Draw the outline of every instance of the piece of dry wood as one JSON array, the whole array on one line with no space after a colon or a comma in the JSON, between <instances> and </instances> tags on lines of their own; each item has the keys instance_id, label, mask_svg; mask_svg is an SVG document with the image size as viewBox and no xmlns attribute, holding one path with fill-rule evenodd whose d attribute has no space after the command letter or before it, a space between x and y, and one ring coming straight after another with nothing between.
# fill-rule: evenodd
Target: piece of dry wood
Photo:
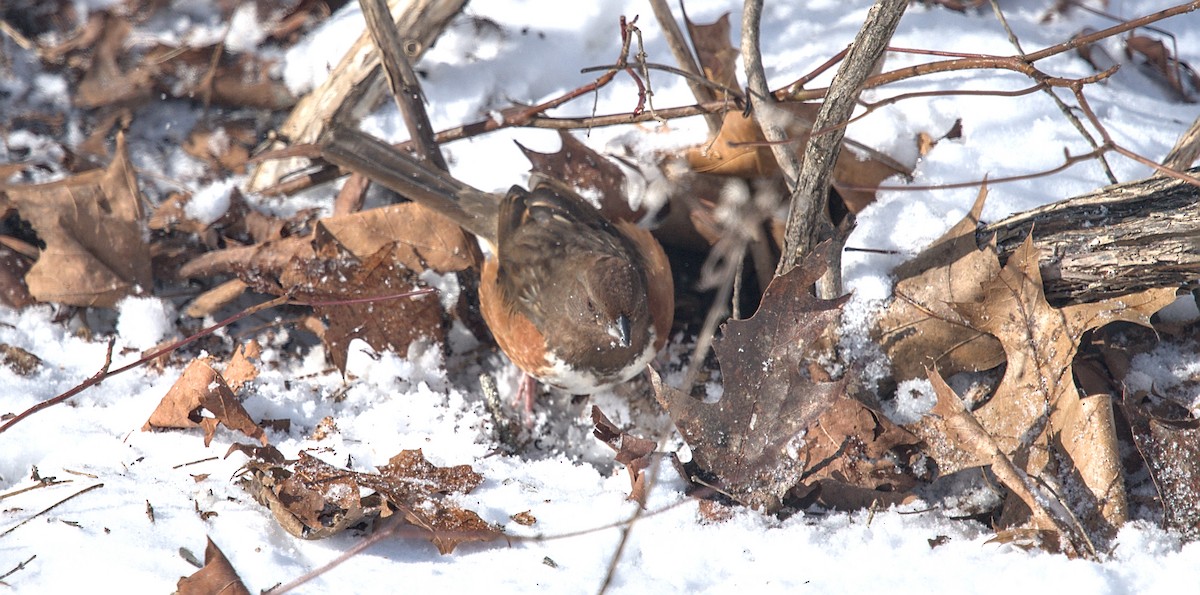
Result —
<instances>
[{"instance_id":1,"label":"piece of dry wood","mask_svg":"<svg viewBox=\"0 0 1200 595\"><path fill-rule=\"evenodd\" d=\"M1200 118L1197 118L1178 140L1175 145L1162 162L1164 166L1174 169L1182 169L1190 167L1200 158Z\"/></svg>"},{"instance_id":2,"label":"piece of dry wood","mask_svg":"<svg viewBox=\"0 0 1200 595\"><path fill-rule=\"evenodd\" d=\"M380 55L368 32L364 31L354 45L346 54L327 80L299 101L280 129L280 134L294 144L315 142L330 121L353 122L368 114L386 98L387 87L380 64ZM415 63L440 34L452 17L460 12L467 0L388 0L398 31L407 44L411 60ZM262 162L254 173L248 186L251 191L259 191L277 184L284 174L302 169L308 165L307 159L283 159ZM271 148L281 148L282 143Z\"/></svg>"},{"instance_id":3,"label":"piece of dry wood","mask_svg":"<svg viewBox=\"0 0 1200 595\"><path fill-rule=\"evenodd\" d=\"M983 246L995 235L1001 259L1005 260L1020 244L1032 227L1035 244L1041 252L1040 266L1047 298L1051 303L1095 301L1155 287L1177 287L1195 283L1200 277L1200 187L1173 178L1151 177L1146 179L1106 187L1091 193L1042 206L981 227L977 233L978 245ZM1200 167L1188 170L1191 175L1200 174Z\"/></svg>"},{"instance_id":4,"label":"piece of dry wood","mask_svg":"<svg viewBox=\"0 0 1200 595\"><path fill-rule=\"evenodd\" d=\"M410 137L415 144L417 158L442 171L450 170L434 139L434 132L425 108L425 98L416 75L406 54L406 49L402 47L403 42L388 11L386 0L360 0L368 29L381 55L381 61L390 90L410 133Z\"/></svg>"}]
</instances>

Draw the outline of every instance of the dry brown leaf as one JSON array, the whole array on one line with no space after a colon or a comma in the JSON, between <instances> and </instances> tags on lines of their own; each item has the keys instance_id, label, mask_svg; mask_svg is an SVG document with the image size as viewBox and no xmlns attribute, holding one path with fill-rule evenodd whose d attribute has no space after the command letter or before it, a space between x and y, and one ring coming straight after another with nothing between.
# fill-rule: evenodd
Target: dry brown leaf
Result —
<instances>
[{"instance_id":1,"label":"dry brown leaf","mask_svg":"<svg viewBox=\"0 0 1200 595\"><path fill-rule=\"evenodd\" d=\"M945 382L936 369L929 369L928 376L938 399L932 411L919 423L912 426L915 432L943 449L959 451L964 459L970 459L977 465L989 465L998 479L1027 506L1032 517L1031 525L1036 530L1071 539L1072 543L1081 544L1080 552L1085 551L1080 541L1087 542L1085 537L1077 535L1069 521L1052 512L1046 505L1055 499L1044 492L1031 476L1020 469L974 415L967 411L961 399ZM941 450L935 450L935 456L942 454Z\"/></svg>"},{"instance_id":2,"label":"dry brown leaf","mask_svg":"<svg viewBox=\"0 0 1200 595\"><path fill-rule=\"evenodd\" d=\"M396 261L412 271L430 270L443 274L461 271L476 266L480 258L478 245L472 237L447 218L415 203L402 203L376 209L331 217L319 221L314 239L314 244L335 243L363 262L386 246L394 244L398 247L394 254Z\"/></svg>"},{"instance_id":3,"label":"dry brown leaf","mask_svg":"<svg viewBox=\"0 0 1200 595\"><path fill-rule=\"evenodd\" d=\"M152 96L153 86L152 81L153 73L150 68L133 67L126 70L120 63L126 55L125 43L132 29L130 21L114 14L105 13L100 25L103 35L94 48L94 57L73 95L73 102L77 107L92 108L104 106L133 104L149 100Z\"/></svg>"},{"instance_id":4,"label":"dry brown leaf","mask_svg":"<svg viewBox=\"0 0 1200 595\"><path fill-rule=\"evenodd\" d=\"M446 325L445 313L436 294L427 293L411 297L314 306L314 313L326 320L327 328L320 336L334 365L344 374L350 345L354 339L361 339L378 351L390 350L404 355L412 342L423 338L436 342L444 341ZM280 283L298 298L311 303L336 302L366 298L382 298L425 288L416 273L399 263L411 251L396 244L386 245L362 262L337 246L328 243L321 248L314 259L306 261L295 260L281 275Z\"/></svg>"},{"instance_id":5,"label":"dry brown leaf","mask_svg":"<svg viewBox=\"0 0 1200 595\"><path fill-rule=\"evenodd\" d=\"M269 507L280 524L293 535L307 539L325 538L362 522L400 513L406 522L426 531L428 539L444 554L450 553L458 544L467 541L491 541L503 535L499 528L484 521L473 512L456 506L442 497L446 494L470 492L484 479L465 465L441 469L429 463L419 449L397 454L375 474L338 469L306 453L290 466L276 466L253 463L247 466L251 476L246 486L260 502ZM362 490L372 490L373 494L363 497Z\"/></svg>"},{"instance_id":6,"label":"dry brown leaf","mask_svg":"<svg viewBox=\"0 0 1200 595\"><path fill-rule=\"evenodd\" d=\"M266 446L267 437L261 428L250 418L220 373L212 368L208 361L197 359L190 364L164 397L143 427L143 431L159 428L203 428L205 447L210 444L219 423L227 427L259 440Z\"/></svg>"},{"instance_id":7,"label":"dry brown leaf","mask_svg":"<svg viewBox=\"0 0 1200 595\"><path fill-rule=\"evenodd\" d=\"M239 279L231 279L201 294L189 303L184 311L185 315L195 318L201 318L214 314L240 297L249 286Z\"/></svg>"},{"instance_id":8,"label":"dry brown leaf","mask_svg":"<svg viewBox=\"0 0 1200 595\"><path fill-rule=\"evenodd\" d=\"M222 376L232 391L239 392L243 386L256 378L258 374L258 367L250 361L261 358L261 347L256 340L252 340L247 343L238 346L229 363L223 371Z\"/></svg>"},{"instance_id":9,"label":"dry brown leaf","mask_svg":"<svg viewBox=\"0 0 1200 595\"><path fill-rule=\"evenodd\" d=\"M916 485L904 453L916 453L917 438L885 417L852 398L840 394L810 427L799 450L799 458L807 463L803 482L832 481L850 488L857 488L869 492L883 492L875 497L905 500L916 498L907 492ZM823 503L841 509L860 509L859 502L842 502L826 498Z\"/></svg>"},{"instance_id":10,"label":"dry brown leaf","mask_svg":"<svg viewBox=\"0 0 1200 595\"><path fill-rule=\"evenodd\" d=\"M919 132L916 140L918 155L922 157L927 156L938 143L944 139L959 139L962 135L962 120L960 117L945 134L940 137L936 138L927 132Z\"/></svg>"},{"instance_id":11,"label":"dry brown leaf","mask_svg":"<svg viewBox=\"0 0 1200 595\"><path fill-rule=\"evenodd\" d=\"M258 143L258 135L253 122L249 120L226 119L219 126L197 125L181 148L187 153L206 162L212 172L246 174L246 164L252 151Z\"/></svg>"},{"instance_id":12,"label":"dry brown leaf","mask_svg":"<svg viewBox=\"0 0 1200 595\"><path fill-rule=\"evenodd\" d=\"M1187 411L1180 411L1178 415L1167 417L1152 414L1142 399L1126 397L1121 404L1122 410L1129 423L1136 446L1145 461L1157 491L1163 514L1163 526L1178 531L1185 541L1200 540L1200 452L1200 422L1190 417Z\"/></svg>"},{"instance_id":13,"label":"dry brown leaf","mask_svg":"<svg viewBox=\"0 0 1200 595\"><path fill-rule=\"evenodd\" d=\"M1066 413L1071 402L1081 399L1071 374L1071 364L1083 333L1117 320L1148 325L1150 316L1173 301L1176 291L1172 288L1161 288L1093 303L1073 305L1056 310L1045 301L1038 264L1038 253L1029 236L1026 240L1012 255L1001 273L983 285L984 298L973 303L959 303L954 306L967 323L998 338L1004 348L1007 364L1004 379L993 397L975 413L982 423L994 436L1008 455L1023 449L1043 450L1042 454L1026 453L1030 461L1042 461L1029 469L1033 471L1045 464L1044 441L1040 449L1029 442L1051 423L1056 435L1067 427L1048 417L1054 411Z\"/></svg>"},{"instance_id":14,"label":"dry brown leaf","mask_svg":"<svg viewBox=\"0 0 1200 595\"><path fill-rule=\"evenodd\" d=\"M971 303L985 295L983 284L997 275L1000 267L993 250L978 248L975 234L987 194L987 186L983 186L967 216L913 259L897 267L894 272L897 279L893 300L880 318L873 333L891 360L894 376L897 381L925 377L925 368L937 368L942 374L951 375L959 372L991 369L1004 362L1004 353L999 341L991 335L970 327L952 306L954 302Z\"/></svg>"},{"instance_id":15,"label":"dry brown leaf","mask_svg":"<svg viewBox=\"0 0 1200 595\"><path fill-rule=\"evenodd\" d=\"M688 150L685 156L691 168L696 172L750 178L762 177L774 174L778 171L778 166L760 129L752 118L740 112L732 111L725 114L721 128L715 139L698 147ZM807 129L816 113L815 109L805 108L811 113L802 127Z\"/></svg>"},{"instance_id":16,"label":"dry brown leaf","mask_svg":"<svg viewBox=\"0 0 1200 595\"><path fill-rule=\"evenodd\" d=\"M732 89L738 89L737 72L737 62L741 53L732 46L729 13L724 14L711 24L695 24L685 14L685 22L702 71L708 80Z\"/></svg>"},{"instance_id":17,"label":"dry brown leaf","mask_svg":"<svg viewBox=\"0 0 1200 595\"><path fill-rule=\"evenodd\" d=\"M789 495L789 500L793 499L805 506L816 505L833 510L850 511L885 508L915 503L919 497L908 491L893 492L885 491L849 484L833 479L826 478L807 483L799 487Z\"/></svg>"},{"instance_id":18,"label":"dry brown leaf","mask_svg":"<svg viewBox=\"0 0 1200 595\"><path fill-rule=\"evenodd\" d=\"M639 437L620 431L603 413L597 406L593 405L591 413L593 424L593 435L616 452L615 460L625 466L631 480L631 493L627 499L645 505L647 488L645 470L651 462L651 456L657 449L657 441Z\"/></svg>"},{"instance_id":19,"label":"dry brown leaf","mask_svg":"<svg viewBox=\"0 0 1200 595\"><path fill-rule=\"evenodd\" d=\"M1200 88L1200 78L1188 63L1178 60L1161 40L1145 36L1131 34L1126 40L1125 49L1126 56L1132 60L1136 55L1142 57L1145 61L1143 72L1148 74L1158 83L1173 92L1179 100L1191 103L1195 101L1195 94Z\"/></svg>"},{"instance_id":20,"label":"dry brown leaf","mask_svg":"<svg viewBox=\"0 0 1200 595\"><path fill-rule=\"evenodd\" d=\"M106 169L91 171L52 183L29 186L0 186L0 210L16 208L21 218L28 221L45 247L25 278L30 293L40 301L82 306L112 307L123 297L147 291L153 286L149 250L143 237L141 197L127 153L123 134L118 136L114 158Z\"/></svg>"},{"instance_id":21,"label":"dry brown leaf","mask_svg":"<svg viewBox=\"0 0 1200 595\"><path fill-rule=\"evenodd\" d=\"M1038 252L1028 236L996 277L983 284L983 296L974 303L957 303L954 307L970 326L1000 339L1007 361L1004 377L992 398L974 411L974 417L1003 453L1025 474L1044 477L1056 470L1049 465L1055 459L1059 484L1066 486L1070 510L1085 510L1082 520L1090 535L1110 539L1127 518L1127 507L1110 401L1105 397L1081 398L1070 369L1083 333L1119 320L1148 326L1150 316L1174 300L1175 289L1156 289L1094 303L1052 308L1045 300L1038 263ZM939 462L943 474L959 470L948 460ZM967 460L968 466L987 463ZM1059 454L1051 458L1052 448Z\"/></svg>"},{"instance_id":22,"label":"dry brown leaf","mask_svg":"<svg viewBox=\"0 0 1200 595\"><path fill-rule=\"evenodd\" d=\"M228 560L220 549L208 538L205 552L205 566L189 577L181 578L177 584L177 595L250 595L250 591L245 586Z\"/></svg>"},{"instance_id":23,"label":"dry brown leaf","mask_svg":"<svg viewBox=\"0 0 1200 595\"><path fill-rule=\"evenodd\" d=\"M725 116L721 128L714 139L687 151L685 156L690 166L697 172L749 178L778 176L780 171L776 160L761 130L752 118L740 112L730 111ZM850 213L857 213L875 200L875 189L885 179L896 174L909 175L909 171L898 171L891 166L875 159L861 159L849 148L840 152L832 176L833 184ZM784 129L798 157L802 158L815 119L820 106L816 104L787 102L778 104L779 108L792 116Z\"/></svg>"},{"instance_id":24,"label":"dry brown leaf","mask_svg":"<svg viewBox=\"0 0 1200 595\"><path fill-rule=\"evenodd\" d=\"M247 466L253 478L249 485L254 496L270 509L279 525L295 537L312 540L327 538L362 522L370 511L363 505L359 485L351 472L333 467L302 451L298 460L286 466L252 464Z\"/></svg>"},{"instance_id":25,"label":"dry brown leaf","mask_svg":"<svg viewBox=\"0 0 1200 595\"><path fill-rule=\"evenodd\" d=\"M203 253L180 267L177 275L181 278L199 278L227 274L237 274L249 285L262 292L278 294L284 290L279 285L279 275L295 260L303 261L315 258L311 238L301 237L287 237L274 241Z\"/></svg>"},{"instance_id":26,"label":"dry brown leaf","mask_svg":"<svg viewBox=\"0 0 1200 595\"><path fill-rule=\"evenodd\" d=\"M561 145L559 151L552 153L540 153L517 144L531 164L531 172L552 180L562 181L569 187L587 197L596 196L599 200L599 210L608 221L639 221L645 210L632 211L627 193L626 173L612 161L585 144L568 131L559 131Z\"/></svg>"},{"instance_id":27,"label":"dry brown leaf","mask_svg":"<svg viewBox=\"0 0 1200 595\"><path fill-rule=\"evenodd\" d=\"M719 479L719 488L749 506L775 513L782 505L784 495L801 480L808 462L798 456L814 421L844 393L845 382L818 383L805 376L804 365L812 346L837 319L845 299L820 300L811 295L810 288L824 271L827 245L811 254L802 265L771 282L754 317L728 322L714 347L721 365L725 392L719 402L710 405L663 384L656 374L653 378L656 395L691 448L694 464Z\"/></svg>"}]
</instances>

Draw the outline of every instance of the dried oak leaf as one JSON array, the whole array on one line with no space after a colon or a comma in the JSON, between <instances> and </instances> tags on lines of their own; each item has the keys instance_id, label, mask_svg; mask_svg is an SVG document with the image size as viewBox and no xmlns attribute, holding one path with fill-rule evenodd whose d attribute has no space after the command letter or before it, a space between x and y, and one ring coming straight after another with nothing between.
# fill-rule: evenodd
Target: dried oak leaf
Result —
<instances>
[{"instance_id":1,"label":"dried oak leaf","mask_svg":"<svg viewBox=\"0 0 1200 595\"><path fill-rule=\"evenodd\" d=\"M1004 353L999 341L988 333L972 328L951 305L957 302L970 303L985 295L984 283L996 276L1001 268L993 249L978 247L975 234L987 194L984 185L968 215L913 259L897 267L893 273L898 280L894 289L894 297L887 309L879 318L873 334L891 360L893 374L897 381L924 377L926 368L936 368L944 374L991 369L1004 362Z\"/></svg>"},{"instance_id":2,"label":"dried oak leaf","mask_svg":"<svg viewBox=\"0 0 1200 595\"><path fill-rule=\"evenodd\" d=\"M378 514L378 504L365 506L360 493L360 486L355 473L334 467L302 451L298 460L288 465L276 465L253 463L247 465L251 478L246 485L257 500L269 508L279 525L295 537L310 540L327 538L360 523L370 514Z\"/></svg>"},{"instance_id":3,"label":"dried oak leaf","mask_svg":"<svg viewBox=\"0 0 1200 595\"><path fill-rule=\"evenodd\" d=\"M531 164L531 172L553 180L560 180L584 196L599 198L599 211L610 221L638 221L644 213L644 209L632 209L627 192L627 177L625 171L611 160L580 141L571 132L559 131L561 146L556 153L541 153L530 149L518 143L519 147Z\"/></svg>"},{"instance_id":4,"label":"dried oak leaf","mask_svg":"<svg viewBox=\"0 0 1200 595\"><path fill-rule=\"evenodd\" d=\"M739 88L737 77L737 63L741 53L731 44L731 30L728 12L710 24L697 24L690 20L685 13L685 22L702 71L707 79L731 89Z\"/></svg>"},{"instance_id":5,"label":"dried oak leaf","mask_svg":"<svg viewBox=\"0 0 1200 595\"><path fill-rule=\"evenodd\" d=\"M258 360L261 356L261 347L257 341L252 340L245 344L239 345L234 354L222 373L223 378L232 391L237 392L245 385L255 379L258 374L258 367L250 360Z\"/></svg>"},{"instance_id":6,"label":"dried oak leaf","mask_svg":"<svg viewBox=\"0 0 1200 595\"><path fill-rule=\"evenodd\" d=\"M1104 537L1121 526L1128 515L1110 398L1106 395L1082 397L1072 377L1072 363L1083 333L1120 320L1149 326L1149 317L1175 299L1174 288L1152 289L1122 297L1056 309L1046 303L1038 262L1038 252L1028 236L998 275L982 285L983 297L974 302L953 305L964 321L972 327L991 334L1001 341L1007 362L1004 376L993 397L973 412L983 428L992 436L1001 452L1023 472L1035 476L1046 475L1053 448L1058 454L1058 477L1066 486L1081 488L1068 490L1070 502L1088 511L1082 520L1091 532ZM960 470L939 461L942 473Z\"/></svg>"},{"instance_id":7,"label":"dried oak leaf","mask_svg":"<svg viewBox=\"0 0 1200 595\"><path fill-rule=\"evenodd\" d=\"M94 50L94 57L73 95L73 102L77 107L90 108L120 104L125 105L139 103L150 99L153 88L153 69L138 65L127 69L120 64L127 58L126 41L133 27L128 19L111 13L105 13L100 25L102 34Z\"/></svg>"},{"instance_id":8,"label":"dried oak leaf","mask_svg":"<svg viewBox=\"0 0 1200 595\"><path fill-rule=\"evenodd\" d=\"M205 552L205 566L187 578L181 578L177 584L177 595L250 595L250 591L245 586L228 560L220 549L208 537Z\"/></svg>"},{"instance_id":9,"label":"dried oak leaf","mask_svg":"<svg viewBox=\"0 0 1200 595\"><path fill-rule=\"evenodd\" d=\"M1143 72L1148 74L1156 82L1173 92L1179 100L1191 103L1195 101L1195 94L1200 88L1200 78L1190 65L1174 56L1162 41L1150 37L1131 34L1125 41L1125 51L1127 58L1132 59L1136 54L1145 60Z\"/></svg>"},{"instance_id":10,"label":"dried oak leaf","mask_svg":"<svg viewBox=\"0 0 1200 595\"><path fill-rule=\"evenodd\" d=\"M396 299L363 301L355 302L350 300L385 297L426 288L417 274L399 263L397 254L405 249L395 244L388 245L362 262L335 245L327 244L318 250L314 259L305 261L295 260L284 272L280 280L299 299L311 302L351 302L334 305L314 305L314 313L326 321L327 327L320 336L335 367L344 373L350 344L355 339L362 339L377 351L389 350L403 354L413 341L424 338L439 342L445 337L444 311L435 294L426 294Z\"/></svg>"},{"instance_id":11,"label":"dried oak leaf","mask_svg":"<svg viewBox=\"0 0 1200 595\"><path fill-rule=\"evenodd\" d=\"M252 151L258 143L258 135L253 121L245 119L228 119L217 127L201 124L192 129L187 140L181 147L186 153L206 162L210 170L216 172L240 174L246 174L246 165Z\"/></svg>"},{"instance_id":12,"label":"dried oak leaf","mask_svg":"<svg viewBox=\"0 0 1200 595\"><path fill-rule=\"evenodd\" d=\"M738 111L730 111L725 115L722 125L715 138L686 152L685 157L691 168L697 172L749 178L778 176L780 171L775 157L760 128L752 118ZM884 179L897 174L910 175L909 171L897 168L877 159L860 159L853 150L847 149L840 152L832 174L833 184L850 212L857 213L875 200L875 190ZM818 104L786 102L777 104L782 113L790 115L784 129L801 159L819 108Z\"/></svg>"},{"instance_id":13,"label":"dried oak leaf","mask_svg":"<svg viewBox=\"0 0 1200 595\"><path fill-rule=\"evenodd\" d=\"M1168 418L1152 414L1139 399L1127 397L1121 403L1121 408L1131 428L1135 444L1145 461L1155 485L1163 511L1163 526L1179 532L1185 541L1200 540L1200 422L1185 413Z\"/></svg>"},{"instance_id":14,"label":"dried oak leaf","mask_svg":"<svg viewBox=\"0 0 1200 595\"><path fill-rule=\"evenodd\" d=\"M212 368L208 360L198 359L192 361L161 401L142 428L144 432L156 428L188 428L201 427L204 432L204 445L209 446L219 423L258 440L267 445L267 436L242 407L238 399L222 375Z\"/></svg>"},{"instance_id":15,"label":"dried oak leaf","mask_svg":"<svg viewBox=\"0 0 1200 595\"><path fill-rule=\"evenodd\" d=\"M638 502L644 506L646 497L646 479L645 470L651 462L651 456L657 448L656 441L639 437L620 431L604 414L598 407L593 405L591 413L594 427L593 435L616 452L615 460L625 466L631 480L631 493L627 499Z\"/></svg>"},{"instance_id":16,"label":"dried oak leaf","mask_svg":"<svg viewBox=\"0 0 1200 595\"><path fill-rule=\"evenodd\" d=\"M363 473L338 469L304 452L291 468L256 464L247 465L252 477L248 487L257 498L271 509L278 522L293 535L307 539L326 538L358 523L399 512L407 522L426 531L431 542L444 554L449 553L460 543L467 541L490 541L502 536L500 529L484 521L476 514L446 501L444 494L470 492L484 480L467 465L440 468L428 463L419 449L401 452L380 468L380 474ZM366 488L375 493L363 498L360 493Z\"/></svg>"},{"instance_id":17,"label":"dried oak leaf","mask_svg":"<svg viewBox=\"0 0 1200 595\"><path fill-rule=\"evenodd\" d=\"M321 220L314 235L314 245L319 246L334 242L359 259L364 261L388 245L395 244L400 248L395 254L396 261L412 271L430 270L442 274L462 271L476 266L480 259L477 241L449 219L415 203L402 203L381 208L331 217Z\"/></svg>"},{"instance_id":18,"label":"dried oak leaf","mask_svg":"<svg viewBox=\"0 0 1200 595\"><path fill-rule=\"evenodd\" d=\"M1053 507L1048 504L1057 500L1055 495L1047 493L1033 477L1019 468L994 437L966 407L962 400L949 386L935 369L929 369L928 376L937 398L934 408L915 428L919 434L938 445L934 455L957 454L980 465L989 465L995 475L1027 508L1030 518L1029 527L1019 531L1032 531L1046 538L1045 544L1057 543L1065 536L1077 553L1084 551L1088 540L1079 534L1070 519L1062 518L1063 506ZM1005 533L1001 532L996 539L1003 541ZM1015 534L1019 530L1010 528L1007 534Z\"/></svg>"},{"instance_id":19,"label":"dried oak leaf","mask_svg":"<svg viewBox=\"0 0 1200 595\"><path fill-rule=\"evenodd\" d=\"M31 295L40 301L82 306L112 307L123 297L148 290L152 285L149 249L143 237L141 199L132 166L129 162L123 135L118 135L114 158L106 169L91 171L51 183L28 186L0 186L0 213L14 207L22 219L28 221L45 247L25 277Z\"/></svg>"},{"instance_id":20,"label":"dried oak leaf","mask_svg":"<svg viewBox=\"0 0 1200 595\"><path fill-rule=\"evenodd\" d=\"M282 81L271 77L271 72L279 70L277 59L255 53L229 53L221 45L182 47L160 44L142 57L143 64L155 64L154 83L156 89L170 96L188 98L222 106L281 110L293 107L297 99Z\"/></svg>"},{"instance_id":21,"label":"dried oak leaf","mask_svg":"<svg viewBox=\"0 0 1200 595\"><path fill-rule=\"evenodd\" d=\"M434 466L425 459L421 449L403 451L390 459L388 464L379 468L379 476L360 474L360 481L383 496L390 505L402 513L406 522L428 531L430 540L442 554L450 554L459 543L491 541L503 537L502 529L483 520L473 511L462 508L439 496L447 494L470 492L483 481L483 477L466 465L442 468Z\"/></svg>"},{"instance_id":22,"label":"dried oak leaf","mask_svg":"<svg viewBox=\"0 0 1200 595\"><path fill-rule=\"evenodd\" d=\"M806 462L802 480L805 485L791 496L800 496L815 489L812 495L821 505L840 510L854 510L868 507L875 503L886 505L909 503L917 498L910 491L917 483L910 469L909 454L916 454L918 438L860 402L844 395L837 395L832 403L810 426L798 450L800 459Z\"/></svg>"},{"instance_id":23,"label":"dried oak leaf","mask_svg":"<svg viewBox=\"0 0 1200 595\"><path fill-rule=\"evenodd\" d=\"M845 381L820 383L806 377L804 364L810 347L836 321L847 298L820 300L811 295L809 289L825 270L824 250L817 250L800 266L770 282L757 312L749 319L728 322L714 348L720 362L725 390L719 402L710 405L665 385L653 375L656 395L691 448L694 463L718 479L719 488L746 505L772 513L780 509L785 494L799 483L807 469L801 452L811 426L845 391Z\"/></svg>"},{"instance_id":24,"label":"dried oak leaf","mask_svg":"<svg viewBox=\"0 0 1200 595\"><path fill-rule=\"evenodd\" d=\"M280 284L297 295L316 301L336 301L386 296L427 288L419 272L430 271L440 274L458 274L474 266L479 258L478 245L459 227L443 217L412 202L384 208L328 218L319 222L312 243L316 250L315 258L308 260L295 259L280 277ZM344 372L350 342L357 338L366 341L372 348L403 353L413 341L424 338L435 341L443 341L447 324L445 309L435 293L406 298L316 307L314 312L327 320L328 327L321 337L335 365Z\"/></svg>"}]
</instances>

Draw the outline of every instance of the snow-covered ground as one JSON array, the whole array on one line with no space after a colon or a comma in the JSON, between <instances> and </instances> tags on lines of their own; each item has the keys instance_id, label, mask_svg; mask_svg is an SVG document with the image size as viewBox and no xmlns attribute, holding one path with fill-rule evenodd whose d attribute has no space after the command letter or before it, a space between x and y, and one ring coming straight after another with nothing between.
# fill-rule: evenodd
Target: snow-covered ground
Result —
<instances>
[{"instance_id":1,"label":"snow-covered ground","mask_svg":"<svg viewBox=\"0 0 1200 595\"><path fill-rule=\"evenodd\" d=\"M451 375L439 349L416 347L407 354L350 352L349 384L328 369L319 346L302 356L280 349L286 329L265 345L263 370L243 404L254 418L289 419L289 432L267 431L271 442L290 457L307 448L325 461L369 471L403 449L421 448L438 465L471 464L487 481L458 501L515 535L562 535L597 528L569 538L464 545L446 557L421 540L393 540L375 546L302 588L301 592L516 592L587 593L599 590L621 534L609 525L633 514L625 472L587 463L603 450L578 422L543 451L521 457L494 455L488 414L471 384ZM202 558L207 535L222 549L252 592L287 582L343 553L360 539L348 534L310 543L290 536L232 480L246 459L238 453L222 459L230 444L246 438L222 428L207 448L196 431L142 432L140 427L183 369L177 364L159 372L144 367L115 377L0 434L0 497L32 484L31 471L66 482L0 499L0 575L35 557L3 581L20 593L60 593L101 588L160 594L197 569L179 554L183 548ZM668 464L663 463L649 499L650 514L635 524L614 576L611 592L771 592L1174 593L1200 585L1200 544L1187 544L1141 521L1123 528L1111 558L1096 564L989 542L988 528L916 505L907 510L795 515L782 523L742 509L722 523L705 521ZM496 0L471 4L420 64L434 126L441 129L476 120L494 109L551 98L594 78L578 69L612 62L619 47L618 15L637 15L651 61L672 62L648 3L635 0L592 2ZM907 100L881 109L849 127L849 136L915 166L915 186L1013 176L1050 169L1090 148L1043 92L1017 97L955 95ZM29 377L0 365L0 412L15 413L71 388L101 368L107 347L100 336L87 341L53 319L50 306L0 310L0 342L29 350L44 363ZM775 88L798 78L846 46L862 23L869 1L767 2L762 38L767 77ZM1089 101L1118 143L1160 161L1200 108L1173 100L1129 66L1107 83L1087 87ZM886 191L859 218L850 246L914 253L967 213L978 188ZM891 45L908 48L1008 55L1014 50L990 9L964 14L917 4L909 8ZM444 146L455 175L485 190L521 183L529 166L512 140L545 152L558 147L555 132L507 130ZM1052 176L993 186L983 217L990 219L1106 186L1101 168L1089 161ZM358 8L352 3L286 54L285 78L298 92L312 87L362 29ZM1113 22L1078 9L1042 22L1053 1L1016 0L1000 3L1027 53L1066 40L1085 28L1103 29ZM696 119L597 129L580 137L599 150L636 154L704 142L704 123ZM97 327L116 329L115 368L173 329L173 309L130 299L114 320L95 315ZM845 277L854 294L847 332L865 334L865 312L889 291L888 271L904 257L855 252L846 254ZM976 70L919 78L866 93L868 101L912 91L1024 88L1029 79L1008 71ZM197 165L147 125L129 139L134 162L202 192ZM55 74L36 73L29 56L13 55L0 68L0 91L66 110L64 81ZM194 8L163 22L162 39L202 39L225 27ZM1200 65L1200 15L1192 13L1155 24L1175 35L1181 59ZM620 77L596 97L595 114L629 112L637 99L632 82ZM659 108L693 103L685 83L666 74L654 74L654 102ZM390 103L364 121L364 129L397 141L407 133ZM726 0L692 0L687 13L705 23L729 10L737 23L742 5ZM1163 350L1142 372L1169 376L1193 363L1187 350ZM1038 64L1057 77L1084 77L1094 71L1070 52ZM964 135L918 159L915 138L921 131L939 137L961 118ZM272 210L329 205L334 189L326 188L295 199L262 201ZM1128 19L1171 6L1160 0L1109 2L1108 10ZM229 48L253 47L262 36L250 19L229 28ZM146 119L194 119L201 108L171 100ZM1122 182L1147 176L1150 168L1113 154L1112 169ZM0 125L6 144L45 146L34 134ZM886 69L932 60L928 55L890 54ZM629 416L619 397L596 397L613 419ZM594 104L587 95L554 115L590 115ZM327 415L338 429L320 442L309 437ZM99 483L98 487L22 524L62 498ZM508 517L529 510L538 523L526 528ZM1103 43L1112 56L1124 56L1117 38ZM567 399L554 399L543 408L567 407Z\"/></svg>"}]
</instances>

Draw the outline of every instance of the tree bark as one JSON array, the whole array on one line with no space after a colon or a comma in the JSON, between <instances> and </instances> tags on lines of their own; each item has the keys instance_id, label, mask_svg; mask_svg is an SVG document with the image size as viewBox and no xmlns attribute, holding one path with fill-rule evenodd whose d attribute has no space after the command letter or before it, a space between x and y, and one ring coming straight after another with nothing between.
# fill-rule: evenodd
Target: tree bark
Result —
<instances>
[{"instance_id":1,"label":"tree bark","mask_svg":"<svg viewBox=\"0 0 1200 595\"><path fill-rule=\"evenodd\" d=\"M1153 177L1106 187L1091 193L1036 208L981 227L976 234L980 247L995 239L1002 263L1032 230L1035 245L1041 250L1040 266L1047 299L1053 303L1090 302L1157 287L1180 287L1200 281L1200 187L1172 178ZM1200 167L1188 171L1192 175L1200 174Z\"/></svg>"}]
</instances>

